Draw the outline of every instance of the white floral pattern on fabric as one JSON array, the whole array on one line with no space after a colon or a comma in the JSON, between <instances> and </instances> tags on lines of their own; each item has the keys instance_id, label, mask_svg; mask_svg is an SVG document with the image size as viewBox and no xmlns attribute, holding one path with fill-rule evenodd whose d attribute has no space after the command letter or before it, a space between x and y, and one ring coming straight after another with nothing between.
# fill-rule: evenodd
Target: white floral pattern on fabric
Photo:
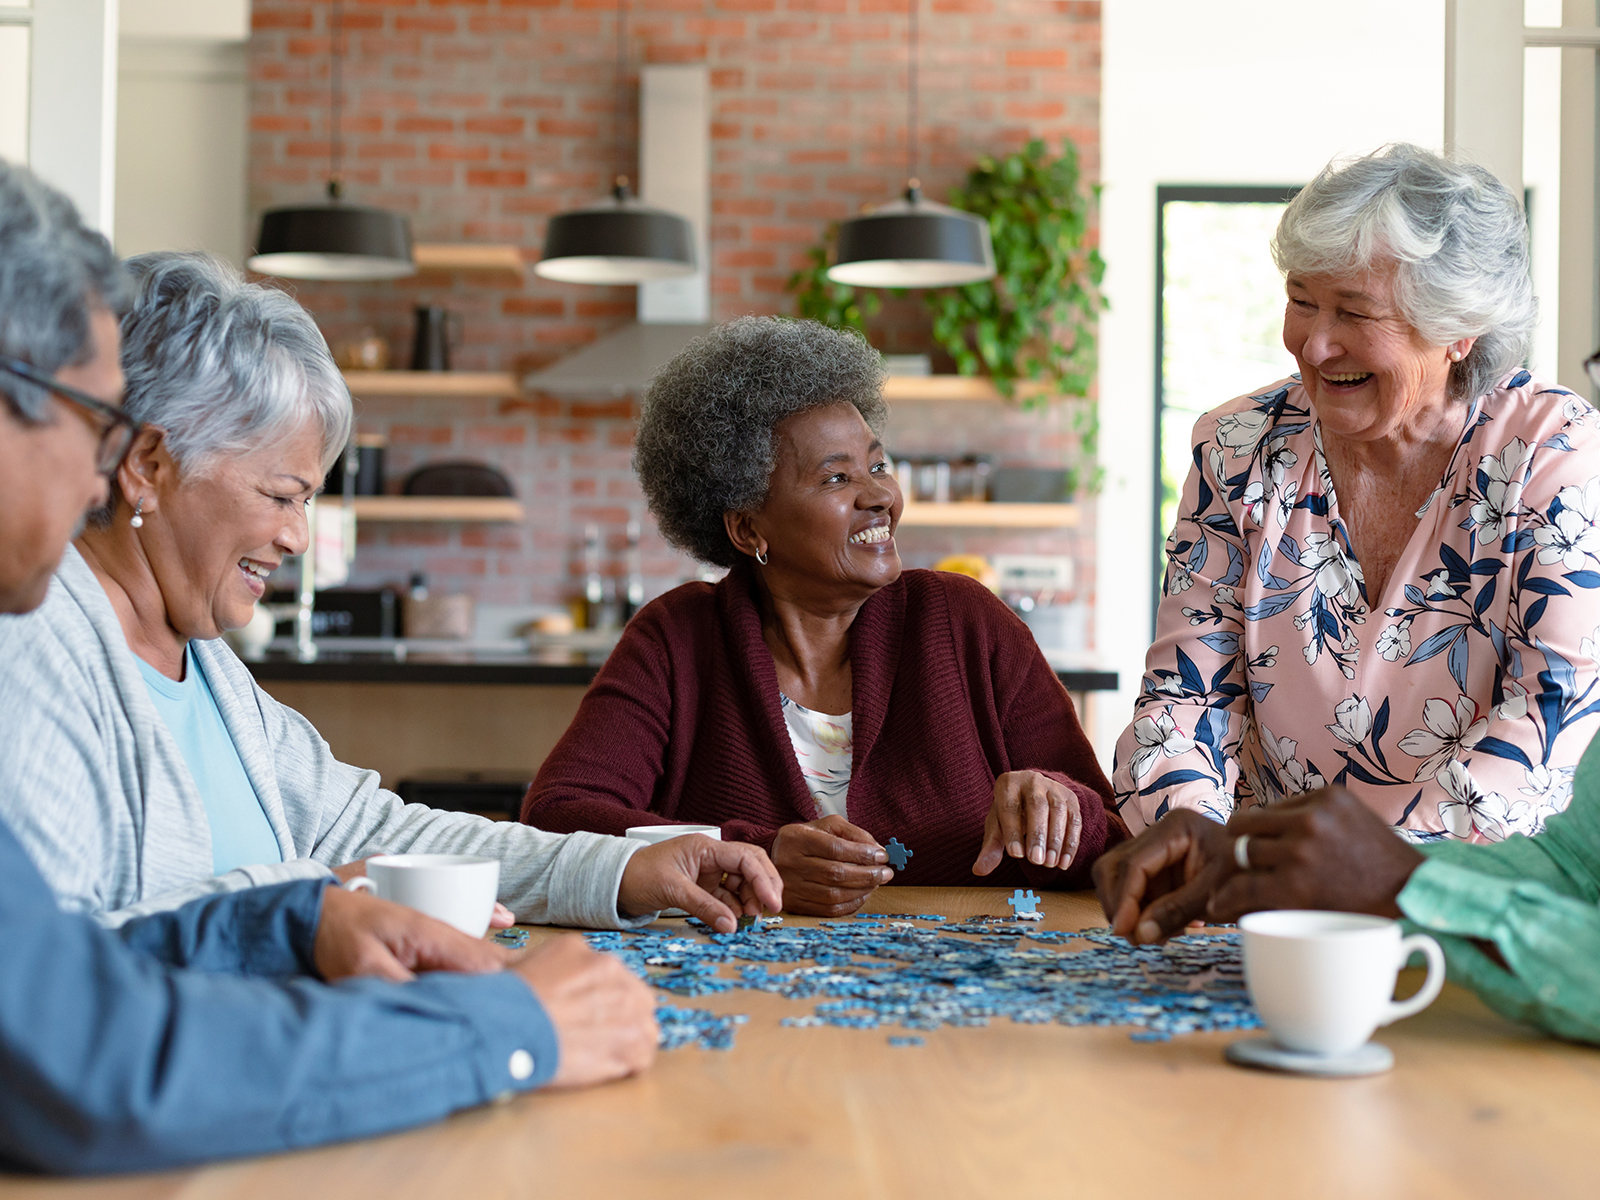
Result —
<instances>
[{"instance_id":1,"label":"white floral pattern on fabric","mask_svg":"<svg viewBox=\"0 0 1600 1200\"><path fill-rule=\"evenodd\" d=\"M1223 405L1196 423L1191 469L1168 548L1165 593L1133 720L1118 742L1113 782L1120 810L1134 832L1181 805L1224 820L1236 807L1265 804L1333 783L1348 786L1410 839L1457 837L1487 842L1540 831L1547 816L1566 807L1578 758L1600 724L1600 415L1580 398L1519 371L1462 411L1462 436L1381 596L1370 596L1324 459L1319 426L1296 377Z\"/></svg>"},{"instance_id":2,"label":"white floral pattern on fabric","mask_svg":"<svg viewBox=\"0 0 1600 1200\"><path fill-rule=\"evenodd\" d=\"M792 745L806 785L821 815L847 816L846 804L853 763L853 714L831 715L810 710L795 702L780 691L780 703Z\"/></svg>"}]
</instances>

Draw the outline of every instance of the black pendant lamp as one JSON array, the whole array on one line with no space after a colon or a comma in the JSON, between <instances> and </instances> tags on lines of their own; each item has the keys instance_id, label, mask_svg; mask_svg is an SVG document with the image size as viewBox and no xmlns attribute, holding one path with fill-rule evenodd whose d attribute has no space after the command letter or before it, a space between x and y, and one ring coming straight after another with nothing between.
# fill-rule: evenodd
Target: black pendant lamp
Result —
<instances>
[{"instance_id":1,"label":"black pendant lamp","mask_svg":"<svg viewBox=\"0 0 1600 1200\"><path fill-rule=\"evenodd\" d=\"M617 96L615 146L618 171L611 196L592 205L559 214L549 220L541 259L533 266L537 276L561 282L603 285L634 284L690 276L697 270L692 225L681 215L642 203L630 194L627 176L621 172L623 115L626 105L625 64L627 0L618 0L617 22L616 85Z\"/></svg>"},{"instance_id":2,"label":"black pendant lamp","mask_svg":"<svg viewBox=\"0 0 1600 1200\"><path fill-rule=\"evenodd\" d=\"M342 2L334 0L332 15L332 61L330 169L326 204L272 209L264 213L255 253L246 261L249 268L260 273L285 278L336 281L373 281L398 279L416 274L409 224L405 216L382 209L342 204Z\"/></svg>"},{"instance_id":3,"label":"black pendant lamp","mask_svg":"<svg viewBox=\"0 0 1600 1200\"><path fill-rule=\"evenodd\" d=\"M909 0L908 43L908 183L902 198L840 223L834 264L827 272L830 281L853 286L900 288L927 288L971 284L992 278L996 272L989 227L985 219L923 198L916 176L917 136L918 0Z\"/></svg>"}]
</instances>

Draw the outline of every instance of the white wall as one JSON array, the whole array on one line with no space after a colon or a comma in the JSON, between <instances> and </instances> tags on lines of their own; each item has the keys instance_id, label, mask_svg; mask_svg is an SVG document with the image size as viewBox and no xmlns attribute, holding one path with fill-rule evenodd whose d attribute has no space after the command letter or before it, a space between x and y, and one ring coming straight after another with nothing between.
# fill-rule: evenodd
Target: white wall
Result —
<instances>
[{"instance_id":1,"label":"white wall","mask_svg":"<svg viewBox=\"0 0 1600 1200\"><path fill-rule=\"evenodd\" d=\"M1111 307L1101 320L1100 447L1107 478L1099 506L1096 626L1096 657L1121 674L1121 692L1097 698L1096 745L1109 772L1113 745L1131 713L1151 632L1151 516L1154 426L1155 200L1159 184L1303 184L1334 156L1365 153L1393 140L1442 147L1444 93L1444 0L1230 0L1226 5L1180 0L1103 0L1101 246L1108 265L1105 288Z\"/></svg>"},{"instance_id":2,"label":"white wall","mask_svg":"<svg viewBox=\"0 0 1600 1200\"><path fill-rule=\"evenodd\" d=\"M121 48L118 85L115 245L122 256L164 249L207 249L241 265L249 245L247 198L248 92L244 41L153 39L124 36Z\"/></svg>"}]
</instances>

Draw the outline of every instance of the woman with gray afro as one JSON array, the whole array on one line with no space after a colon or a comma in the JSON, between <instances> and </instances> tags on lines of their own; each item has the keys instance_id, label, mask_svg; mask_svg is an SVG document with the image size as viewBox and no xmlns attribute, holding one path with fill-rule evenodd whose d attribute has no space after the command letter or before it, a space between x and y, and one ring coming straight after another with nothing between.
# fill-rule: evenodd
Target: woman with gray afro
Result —
<instances>
[{"instance_id":1,"label":"woman with gray afro","mask_svg":"<svg viewBox=\"0 0 1600 1200\"><path fill-rule=\"evenodd\" d=\"M1095 857L1126 835L1069 698L1023 624L987 589L962 575L902 568L894 537L904 504L881 441L888 415L880 359L863 339L813 322L747 317L716 328L664 367L649 387L639 428L635 466L661 531L674 545L706 563L731 569L722 582L685 584L648 605L633 619L529 791L522 819L550 830L619 833L637 825L702 824L767 849L783 878L785 906L792 912L833 916L855 912L879 884L1083 887Z\"/></svg>"}]
</instances>

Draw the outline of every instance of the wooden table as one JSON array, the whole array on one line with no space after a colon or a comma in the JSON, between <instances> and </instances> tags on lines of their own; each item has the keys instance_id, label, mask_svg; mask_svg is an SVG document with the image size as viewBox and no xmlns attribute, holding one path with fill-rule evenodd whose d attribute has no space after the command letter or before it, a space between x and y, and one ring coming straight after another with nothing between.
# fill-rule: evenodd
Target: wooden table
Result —
<instances>
[{"instance_id":1,"label":"wooden table","mask_svg":"<svg viewBox=\"0 0 1600 1200\"><path fill-rule=\"evenodd\" d=\"M812 1005L747 990L679 1002L750 1015L730 1052L683 1049L662 1055L647 1076L584 1092L532 1094L409 1133L336 1147L187 1171L88 1182L0 1179L2 1200L280 1200L314 1196L390 1200L417 1198L690 1197L779 1200L791 1197L1245 1197L1302 1198L1549 1197L1600 1195L1600 1051L1547 1039L1497 1017L1465 990L1449 986L1430 1010L1379 1035L1396 1052L1397 1068L1384 1076L1337 1081L1285 1077L1229 1067L1221 1055L1232 1034L1188 1035L1163 1043L1134 1043L1125 1029L1011 1025L931 1031L923 1048L889 1048L886 1031L779 1027L779 1016L808 1013ZM1008 913L1001 890L889 888L875 896L875 910L964 916ZM1080 928L1104 923L1089 894L1050 894L1043 928Z\"/></svg>"}]
</instances>

